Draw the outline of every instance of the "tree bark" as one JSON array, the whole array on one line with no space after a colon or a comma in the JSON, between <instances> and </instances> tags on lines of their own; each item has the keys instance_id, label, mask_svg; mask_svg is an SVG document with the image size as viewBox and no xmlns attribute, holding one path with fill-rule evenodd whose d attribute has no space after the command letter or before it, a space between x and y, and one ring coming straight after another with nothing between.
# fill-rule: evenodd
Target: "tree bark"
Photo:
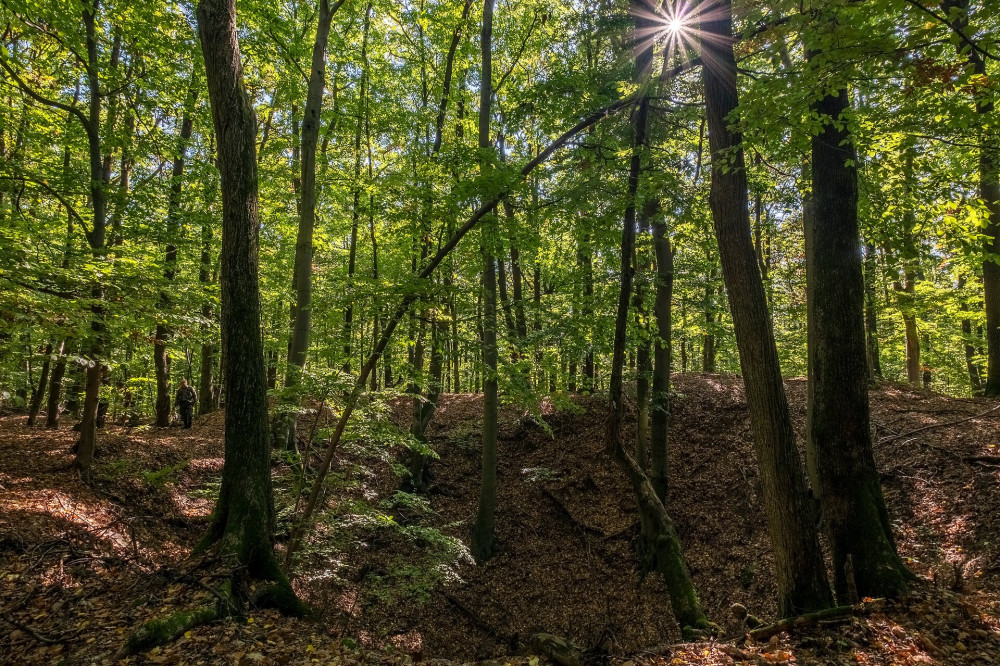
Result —
<instances>
[{"instance_id":1,"label":"tree bark","mask_svg":"<svg viewBox=\"0 0 1000 666\"><path fill-rule=\"evenodd\" d=\"M65 346L65 341L60 344L56 364L52 371L49 385L46 418L46 423L45 427L53 429L58 427L60 403L60 394L67 361L64 354Z\"/></svg>"},{"instance_id":2,"label":"tree bark","mask_svg":"<svg viewBox=\"0 0 1000 666\"><path fill-rule=\"evenodd\" d=\"M981 395L983 391L983 378L982 369L976 358L977 352L971 319L967 316L962 316L961 327L964 343L964 353L973 396ZM966 313L970 310L964 295L960 294L961 302L961 312ZM958 280L957 288L960 293L965 289L966 279L963 274Z\"/></svg>"},{"instance_id":3,"label":"tree bark","mask_svg":"<svg viewBox=\"0 0 1000 666\"><path fill-rule=\"evenodd\" d=\"M653 221L653 235L656 264L656 284L654 309L657 331L654 349L652 387L650 406L651 421L650 436L650 476L654 491L661 502L666 506L669 470L668 461L668 438L671 414L669 401L671 360L671 315L674 273L673 252L665 223L661 220Z\"/></svg>"},{"instance_id":4,"label":"tree bark","mask_svg":"<svg viewBox=\"0 0 1000 666\"><path fill-rule=\"evenodd\" d=\"M810 242L812 250L806 279L812 284L808 312L810 372L810 413L808 439L809 460L814 492L818 493L832 554L836 594L841 603L854 601L849 598L848 561L852 561L856 594L867 597L894 597L902 594L912 577L897 554L872 448L864 319L864 281L858 217L858 181L855 149L846 123L850 108L850 92L845 88L814 102L813 109L824 125L812 140L812 195L814 211Z\"/></svg>"},{"instance_id":5,"label":"tree bark","mask_svg":"<svg viewBox=\"0 0 1000 666\"><path fill-rule=\"evenodd\" d=\"M817 532L811 516L810 504L784 389L770 315L751 236L747 182L741 135L731 130L728 124L738 106L737 68L733 50L731 1L721 0L709 15L702 15L703 78L712 162L711 206L745 385L764 495L764 502L775 559L779 614L784 617L829 607L832 603Z\"/></svg>"},{"instance_id":6,"label":"tree bark","mask_svg":"<svg viewBox=\"0 0 1000 666\"><path fill-rule=\"evenodd\" d=\"M494 532L497 489L497 473L498 398L497 301L496 266L494 246L496 242L495 206L485 221L482 253L484 266L483 349L483 387L484 399L482 469L479 508L472 534L471 551L477 562L483 563L495 554ZM479 125L478 146L484 154L491 147L490 128L492 93L492 37L494 0L484 0L481 39L481 63ZM481 168L483 178L491 167L488 160L484 157Z\"/></svg>"},{"instance_id":7,"label":"tree bark","mask_svg":"<svg viewBox=\"0 0 1000 666\"><path fill-rule=\"evenodd\" d=\"M273 554L274 506L272 492L258 266L258 237L259 223L257 166L255 156L255 116L244 83L241 56L237 36L235 0L201 0L196 10L217 145L222 197L221 304L222 353L224 358L226 403L223 471L218 500L211 516L211 525L200 545L203 549L219 541L222 551L235 557L251 577L274 581L281 587L284 610L298 609L297 601Z\"/></svg>"},{"instance_id":8,"label":"tree bark","mask_svg":"<svg viewBox=\"0 0 1000 666\"><path fill-rule=\"evenodd\" d=\"M633 122L633 145L629 168L627 202L623 218L621 249L621 273L612 358L609 393L610 403L605 435L606 450L619 464L633 488L640 518L642 538L639 543L639 558L644 571L658 571L666 584L673 612L679 624L687 630L707 628L708 624L687 568L679 538L673 523L654 489L646 472L626 450L621 433L624 416L623 376L626 353L626 333L635 269L634 257L636 234L636 198L647 139L649 103L647 95L641 95ZM639 46L636 58L636 82L644 86L652 50ZM640 14L635 14L636 25L632 35L640 45L642 34L648 27Z\"/></svg>"},{"instance_id":9,"label":"tree bark","mask_svg":"<svg viewBox=\"0 0 1000 666\"><path fill-rule=\"evenodd\" d=\"M44 353L44 358L37 388L32 391L28 415L27 424L29 427L33 426L46 391L50 368L51 358L53 347L53 343L47 343Z\"/></svg>"},{"instance_id":10,"label":"tree bark","mask_svg":"<svg viewBox=\"0 0 1000 666\"><path fill-rule=\"evenodd\" d=\"M878 307L876 290L875 286L877 277L877 259L875 246L870 243L865 246L864 270L865 294L864 312L867 346L867 357L871 382L883 379L881 365L878 332Z\"/></svg>"},{"instance_id":11,"label":"tree bark","mask_svg":"<svg viewBox=\"0 0 1000 666\"><path fill-rule=\"evenodd\" d=\"M316 202L316 155L325 81L327 43L334 10L327 0L319 0L319 13L307 91L299 152L300 171L298 178L300 199L299 218L293 272L295 299L285 381L285 388L291 388L299 384L309 345L311 309L312 265ZM293 412L288 418L284 434L286 448L294 448L296 420Z\"/></svg>"},{"instance_id":12,"label":"tree bark","mask_svg":"<svg viewBox=\"0 0 1000 666\"><path fill-rule=\"evenodd\" d=\"M177 252L176 240L180 227L181 193L187 146L193 132L193 122L192 115L198 92L196 74L192 71L192 79L184 109L175 157L173 161L171 185L168 199L167 222L166 226L167 240L164 268L164 277L168 284L172 283L176 274ZM162 428L170 425L171 404L169 356L167 350L167 343L171 333L164 320L157 323L154 340L154 362L156 381L155 425ZM166 318L171 304L171 299L166 287L160 293L161 318Z\"/></svg>"},{"instance_id":13,"label":"tree bark","mask_svg":"<svg viewBox=\"0 0 1000 666\"><path fill-rule=\"evenodd\" d=\"M986 396L1000 396L1000 265L995 257L1000 254L1000 143L997 138L996 130L991 127L995 104L989 91L984 88L975 98L976 111L981 120L979 131L979 193L989 212L989 219L984 232L985 239L984 250L989 254L983 264L984 303L986 315L987 369L983 390ZM944 0L941 7L947 16L955 9L955 18L950 24L953 29L964 37L969 27L970 0ZM964 40L957 45L960 57L964 54L975 75L987 77L986 60L978 50L968 47Z\"/></svg>"},{"instance_id":14,"label":"tree bark","mask_svg":"<svg viewBox=\"0 0 1000 666\"><path fill-rule=\"evenodd\" d=\"M99 8L99 0L92 0L83 11L87 52L86 73L89 103L89 116L83 124L87 133L90 170L90 193L92 213L91 229L86 233L88 242L96 262L101 264L105 259L107 216L106 186L108 174L102 155L100 132L102 100L104 96L100 88L99 67L99 49L97 31L97 15ZM104 371L103 361L105 328L104 289L102 283L96 280L91 286L91 337L88 364L86 370L85 393L77 453L74 463L84 478L88 479L96 445L97 414L101 381Z\"/></svg>"}]
</instances>

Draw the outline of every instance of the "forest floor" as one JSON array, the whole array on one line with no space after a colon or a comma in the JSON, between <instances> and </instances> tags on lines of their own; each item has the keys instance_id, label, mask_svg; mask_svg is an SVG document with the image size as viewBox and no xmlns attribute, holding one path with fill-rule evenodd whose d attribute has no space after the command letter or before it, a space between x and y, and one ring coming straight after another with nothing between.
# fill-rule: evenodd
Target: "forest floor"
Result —
<instances>
[{"instance_id":1,"label":"forest floor","mask_svg":"<svg viewBox=\"0 0 1000 666\"><path fill-rule=\"evenodd\" d=\"M537 666L546 649L531 638L540 631L566 638L585 649L584 660L625 665L767 663L822 664L1000 664L1000 465L1000 410L957 423L997 407L996 401L954 398L887 385L871 393L877 459L902 554L920 579L906 598L836 622L808 627L762 644L718 640L682 644L660 579L639 576L632 547L638 530L632 495L622 475L601 449L606 402L598 397L576 398L557 409L545 402L538 418L509 406L502 411L499 450L498 556L476 568L464 548L477 506L481 399L471 395L444 395L428 433L438 454L432 484L423 499L396 493L399 481L379 434L408 423L409 405L399 399L367 442L352 442L335 463L326 512L296 567L296 588L319 618L299 621L252 609L244 622L224 621L192 630L172 644L123 661L114 656L127 635L147 619L205 603L218 564L188 556L205 526L222 467L222 414L200 417L192 430L111 427L102 435L92 483L85 486L71 467L73 431L27 428L21 415L0 416L0 664L256 664L462 662L491 659ZM670 504L696 585L711 618L726 628L734 602L767 621L774 615L774 581L742 382L737 377L688 374L674 377ZM280 526L287 526L293 469L276 455L274 472ZM790 380L789 399L800 434L804 422L805 381Z\"/></svg>"}]
</instances>

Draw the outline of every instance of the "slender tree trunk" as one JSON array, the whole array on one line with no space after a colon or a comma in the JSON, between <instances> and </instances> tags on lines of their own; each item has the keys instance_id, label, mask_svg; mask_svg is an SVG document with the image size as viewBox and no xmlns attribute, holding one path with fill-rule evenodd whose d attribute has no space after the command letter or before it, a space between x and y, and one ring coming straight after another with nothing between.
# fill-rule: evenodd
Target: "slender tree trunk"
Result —
<instances>
[{"instance_id":1,"label":"slender tree trunk","mask_svg":"<svg viewBox=\"0 0 1000 666\"><path fill-rule=\"evenodd\" d=\"M972 327L972 323L968 316L962 316L961 327L964 343L964 351L967 369L969 375L971 388L973 395L981 395L983 391L983 379L982 370L976 359L977 352ZM964 295L960 293L961 303L961 312L966 313L970 310ZM964 275L959 277L957 288L959 292L964 291L966 284L966 279Z\"/></svg>"},{"instance_id":2,"label":"slender tree trunk","mask_svg":"<svg viewBox=\"0 0 1000 666\"><path fill-rule=\"evenodd\" d=\"M27 424L29 427L33 426L46 391L49 374L53 345L50 341L46 346L44 353L44 359L37 388L32 391L29 407Z\"/></svg>"},{"instance_id":3,"label":"slender tree trunk","mask_svg":"<svg viewBox=\"0 0 1000 666\"><path fill-rule=\"evenodd\" d=\"M784 617L829 607L832 601L815 524L812 519L806 485L784 389L770 315L751 236L747 182L741 135L728 127L738 106L737 69L733 49L731 0L721 0L708 15L702 15L703 78L712 162L711 206L746 389L776 569L779 614Z\"/></svg>"},{"instance_id":4,"label":"slender tree trunk","mask_svg":"<svg viewBox=\"0 0 1000 666\"><path fill-rule=\"evenodd\" d=\"M977 114L981 120L979 129L979 195L986 205L990 216L984 232L987 257L983 264L984 303L986 314L987 370L983 390L984 394L990 396L1000 395L1000 265L996 258L1000 253L1000 142L991 120L994 114L995 104L991 96L981 91L975 100ZM969 28L970 0L944 0L941 7L946 15L955 15L950 25L958 33L965 35ZM964 55L975 74L987 78L987 68L985 58L978 50L969 48L965 42L955 42L960 56Z\"/></svg>"},{"instance_id":5,"label":"slender tree trunk","mask_svg":"<svg viewBox=\"0 0 1000 666\"><path fill-rule=\"evenodd\" d=\"M86 35L87 61L86 67L89 104L88 122L84 123L87 135L90 167L90 194L93 217L87 239L96 262L101 263L105 260L107 213L106 185L108 173L103 161L100 135L102 100L104 96L100 88L97 19L99 0L94 0L82 11ZM103 361L105 328L104 287L96 278L91 287L91 341L86 376L82 418L80 424L80 437L74 462L84 478L88 479L96 445L97 416L100 384L104 371ZM109 112L109 126L113 114Z\"/></svg>"},{"instance_id":6,"label":"slender tree trunk","mask_svg":"<svg viewBox=\"0 0 1000 666\"><path fill-rule=\"evenodd\" d=\"M495 206L485 221L483 233L484 239L482 251L484 263L484 301L482 325L483 331L483 384L484 400L482 470L479 507L472 534L471 551L476 561L482 563L491 558L495 552L494 531L497 490L498 383L496 262L494 256L496 240ZM481 39L481 63L479 125L478 146L484 154L491 147L490 128L492 93L492 39L494 0L484 0ZM483 178L491 167L485 156L481 166Z\"/></svg>"},{"instance_id":7,"label":"slender tree trunk","mask_svg":"<svg viewBox=\"0 0 1000 666\"><path fill-rule=\"evenodd\" d=\"M606 426L605 443L607 451L620 465L631 485L636 499L641 523L640 560L645 571L658 571L666 584L673 612L678 622L685 630L707 628L708 624L687 568L679 538L671 520L644 470L625 448L621 432L624 415L623 377L626 352L626 331L633 286L636 224L636 201L648 126L649 102L647 96L642 96L634 115L633 146L629 169L627 203L623 219L621 251L621 273L611 369L609 413ZM642 85L651 56L650 48L639 48L636 63L636 80ZM636 29L632 35L641 35L645 21L636 15Z\"/></svg>"},{"instance_id":8,"label":"slender tree trunk","mask_svg":"<svg viewBox=\"0 0 1000 666\"><path fill-rule=\"evenodd\" d=\"M46 428L57 428L58 426L60 403L60 395L62 383L66 368L66 358L64 354L65 346L65 340L60 345L58 352L58 358L51 374L49 385L46 418Z\"/></svg>"},{"instance_id":9,"label":"slender tree trunk","mask_svg":"<svg viewBox=\"0 0 1000 666\"><path fill-rule=\"evenodd\" d=\"M316 155L325 82L327 43L334 11L327 0L319 0L319 14L313 50L301 136L301 144L298 148L300 172L297 178L299 185L296 189L300 193L299 216L293 274L295 297L285 382L285 388L292 388L299 384L309 345L311 314L313 239L316 205ZM283 434L287 448L294 448L296 420L293 412L288 417Z\"/></svg>"},{"instance_id":10,"label":"slender tree trunk","mask_svg":"<svg viewBox=\"0 0 1000 666\"><path fill-rule=\"evenodd\" d=\"M870 243L865 246L864 270L865 292L864 314L867 344L867 357L871 381L879 381L883 378L880 359L880 353L878 331L878 309L876 289L877 271L877 259L875 246Z\"/></svg>"},{"instance_id":11,"label":"slender tree trunk","mask_svg":"<svg viewBox=\"0 0 1000 666\"><path fill-rule=\"evenodd\" d=\"M674 273L673 252L665 224L661 219L653 222L654 249L656 260L656 287L654 309L657 331L654 350L652 388L650 406L651 420L650 443L650 475L652 484L658 498L666 506L669 470L668 463L668 436L671 416L669 399L671 360L671 316Z\"/></svg>"},{"instance_id":12,"label":"slender tree trunk","mask_svg":"<svg viewBox=\"0 0 1000 666\"><path fill-rule=\"evenodd\" d=\"M343 321L344 359L343 371L347 373L351 372L351 355L352 351L354 314L352 289L356 265L362 186L361 182L362 150L361 142L364 126L369 113L368 94L368 74L369 68L367 52L372 6L369 2L365 13L362 44L362 65L358 101L354 142L355 163L354 168L355 185L353 190L352 221L349 245L348 273L347 278L348 303L345 308Z\"/></svg>"},{"instance_id":13,"label":"slender tree trunk","mask_svg":"<svg viewBox=\"0 0 1000 666\"><path fill-rule=\"evenodd\" d=\"M204 549L219 541L223 552L233 555L251 577L278 582L280 591L271 600L286 610L298 609L293 591L278 566L273 550L274 507L272 489L258 267L258 239L259 221L254 112L245 88L237 32L235 0L201 0L196 9L214 127L216 132L222 196L221 307L222 346L226 403L223 471L218 500L212 514L210 528L200 546Z\"/></svg>"},{"instance_id":14,"label":"slender tree trunk","mask_svg":"<svg viewBox=\"0 0 1000 666\"><path fill-rule=\"evenodd\" d=\"M839 125L850 112L850 95L846 87L815 102L813 108L824 124L819 134L812 138L813 222L811 233L812 259L807 265L812 294L809 300L810 414L808 440L810 467L814 492L818 492L833 559L835 589L840 603L853 604L852 593L864 597L894 597L900 595L912 578L897 553L873 455L868 393L868 371L864 325L864 281L857 207L858 203L857 157L847 125Z\"/></svg>"},{"instance_id":15,"label":"slender tree trunk","mask_svg":"<svg viewBox=\"0 0 1000 666\"><path fill-rule=\"evenodd\" d=\"M716 338L714 332L714 328L716 320L715 303L717 268L713 266L708 274L708 283L705 288L705 308L704 313L706 328L706 332L703 336L702 361L702 372L716 373Z\"/></svg>"},{"instance_id":16,"label":"slender tree trunk","mask_svg":"<svg viewBox=\"0 0 1000 666\"><path fill-rule=\"evenodd\" d=\"M161 318L167 318L171 300L168 290L176 275L177 251L176 242L180 227L181 193L187 146L193 132L193 123L192 114L198 91L195 73L192 73L192 79L183 115L176 153L173 161L171 186L168 199L167 222L166 226L167 242L164 269L164 277L169 285L161 291L160 298ZM167 350L167 342L170 336L170 330L164 320L157 323L154 341L154 362L156 381L156 427L169 427L171 409L169 357Z\"/></svg>"},{"instance_id":17,"label":"slender tree trunk","mask_svg":"<svg viewBox=\"0 0 1000 666\"><path fill-rule=\"evenodd\" d=\"M635 311L636 324L641 336L636 352L637 365L636 386L637 419L636 426L635 456L636 461L643 470L649 472L649 435L650 389L651 377L653 369L649 336L648 312L645 305L645 297L644 280L640 279L635 286L633 297L633 307ZM646 234L649 230L649 220L655 212L658 201L650 197L644 205L643 213L639 221L639 233ZM636 249L633 260L637 274L649 273L649 262L644 252Z\"/></svg>"},{"instance_id":18,"label":"slender tree trunk","mask_svg":"<svg viewBox=\"0 0 1000 666\"><path fill-rule=\"evenodd\" d=\"M201 345L199 383L199 414L207 414L218 408L220 393L214 376L216 364L217 346L212 338L214 337L213 326L209 323L215 318L208 292L209 288L213 281L211 268L212 262L212 239L213 235L210 216L206 216L202 223L201 238L202 243L200 261L199 280L202 290L203 303L201 311L203 322L201 326L203 340ZM210 207L210 198L205 204Z\"/></svg>"}]
</instances>

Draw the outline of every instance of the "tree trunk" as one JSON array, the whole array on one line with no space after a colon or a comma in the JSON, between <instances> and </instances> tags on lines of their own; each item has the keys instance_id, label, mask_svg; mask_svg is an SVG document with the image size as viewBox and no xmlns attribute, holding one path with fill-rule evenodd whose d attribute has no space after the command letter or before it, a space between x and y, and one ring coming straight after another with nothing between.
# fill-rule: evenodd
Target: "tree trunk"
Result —
<instances>
[{"instance_id":1,"label":"tree trunk","mask_svg":"<svg viewBox=\"0 0 1000 666\"><path fill-rule=\"evenodd\" d=\"M66 358L64 354L65 346L65 341L60 344L56 365L52 371L49 385L46 418L46 428L57 428L58 426L60 403L60 395L62 383L66 368Z\"/></svg>"},{"instance_id":2,"label":"tree trunk","mask_svg":"<svg viewBox=\"0 0 1000 666\"><path fill-rule=\"evenodd\" d=\"M93 217L90 230L86 234L89 245L97 263L103 263L106 243L107 211L106 187L108 172L105 168L102 153L100 134L102 99L99 75L99 49L97 31L97 14L100 0L95 0L84 8L83 19L86 35L87 59L86 67L89 103L89 116L84 124L87 136L90 167L90 194ZM104 352L105 312L103 304L104 289L98 280L91 285L91 342L86 373L85 394L77 453L74 464L80 471L84 479L88 479L96 445L97 414L99 399L99 391L104 368L102 358Z\"/></svg>"},{"instance_id":3,"label":"tree trunk","mask_svg":"<svg viewBox=\"0 0 1000 666\"><path fill-rule=\"evenodd\" d=\"M650 441L650 476L654 491L661 502L666 506L668 487L668 437L670 421L670 404L669 400L671 360L671 313L674 275L673 253L665 224L661 219L653 222L654 249L656 261L656 284L654 310L657 332L654 348L652 390L650 405L651 420Z\"/></svg>"},{"instance_id":4,"label":"tree trunk","mask_svg":"<svg viewBox=\"0 0 1000 666\"><path fill-rule=\"evenodd\" d=\"M967 369L970 380L972 394L977 396L982 394L983 388L983 381L982 370L976 358L977 354L971 320L966 316L962 316L961 327L964 343L964 351ZM961 294L966 285L966 279L963 274L958 280L957 289L960 293L961 302L961 311L966 314L969 310L969 306L964 294Z\"/></svg>"},{"instance_id":5,"label":"tree trunk","mask_svg":"<svg viewBox=\"0 0 1000 666\"><path fill-rule=\"evenodd\" d=\"M708 283L705 288L705 308L704 313L706 328L706 332L703 336L702 361L702 371L708 373L716 373L716 341L714 329L716 319L715 306L715 294L716 290L715 281L717 277L717 269L713 265L708 276Z\"/></svg>"},{"instance_id":6,"label":"tree trunk","mask_svg":"<svg viewBox=\"0 0 1000 666\"><path fill-rule=\"evenodd\" d=\"M223 470L219 496L211 517L211 527L200 545L203 549L219 541L223 552L234 556L251 577L278 582L286 611L296 605L293 591L278 566L273 550L274 508L272 490L258 267L258 240L259 220L257 166L255 158L255 117L243 79L242 61L237 36L235 0L201 0L196 9L214 127L217 139L222 198L221 303L222 346L226 402Z\"/></svg>"},{"instance_id":7,"label":"tree trunk","mask_svg":"<svg viewBox=\"0 0 1000 666\"><path fill-rule=\"evenodd\" d=\"M629 306L633 290L636 223L636 199L646 143L649 112L649 97L641 96L633 122L633 146L629 169L627 203L623 218L620 288L617 309L609 393L610 401L605 438L606 451L618 462L632 486L639 512L642 537L639 544L641 565L645 571L658 571L666 584L674 615L682 628L707 628L708 624L687 568L679 538L671 520L644 470L626 450L621 434L624 415L623 375L626 352L626 334ZM648 74L647 70L651 57L651 48L640 47L636 59L636 80L641 86ZM641 37L646 21L636 14L634 36Z\"/></svg>"},{"instance_id":8,"label":"tree trunk","mask_svg":"<svg viewBox=\"0 0 1000 666\"><path fill-rule=\"evenodd\" d=\"M986 205L990 217L984 231L986 251L988 255L983 264L984 303L986 312L987 370L983 391L986 396L1000 396L1000 265L995 257L1000 254L1000 147L997 140L996 130L991 127L995 106L993 98L981 91L975 100L977 114L981 120L979 129L979 195ZM949 24L954 30L964 36L969 27L970 0L945 0L941 6L946 15L954 14L955 18ZM964 40L955 44L960 56L964 55L975 74L985 78L987 74L986 62L983 55L976 49L970 49Z\"/></svg>"},{"instance_id":9,"label":"tree trunk","mask_svg":"<svg viewBox=\"0 0 1000 666\"><path fill-rule=\"evenodd\" d=\"M207 215L203 221L201 231L201 250L199 274L199 283L202 289L203 304L201 312L203 321L201 328L203 339L200 356L199 391L199 414L203 415L218 409L220 393L215 378L217 347L212 339L214 335L213 326L209 323L215 318L208 292L210 284L214 281L212 275L212 231L211 218ZM205 205L210 208L214 197L206 197Z\"/></svg>"},{"instance_id":10,"label":"tree trunk","mask_svg":"<svg viewBox=\"0 0 1000 666\"><path fill-rule=\"evenodd\" d=\"M192 114L198 90L194 72L184 110L176 153L173 161L171 186L168 199L167 222L166 226L167 240L164 269L164 278L171 284L176 276L177 249L176 242L180 227L181 192L187 145L193 130ZM160 321L156 327L154 342L154 362L156 381L155 425L162 428L169 427L171 408L169 356L167 350L167 342L170 335L170 331L165 321ZM161 318L166 318L171 304L170 296L166 288L160 294Z\"/></svg>"},{"instance_id":11,"label":"tree trunk","mask_svg":"<svg viewBox=\"0 0 1000 666\"><path fill-rule=\"evenodd\" d=\"M732 43L732 6L730 0L722 0L708 16L702 15L703 77L712 163L712 177L710 199L724 277L740 355L775 562L779 613L783 618L831 606L832 601L815 524L812 519L806 485L789 413L768 306L751 237L747 182L741 134L731 131L727 123L738 107L737 70Z\"/></svg>"},{"instance_id":12,"label":"tree trunk","mask_svg":"<svg viewBox=\"0 0 1000 666\"><path fill-rule=\"evenodd\" d=\"M875 287L877 275L877 259L875 246L870 243L865 245L864 271L865 293L864 313L867 344L867 357L871 381L881 380L883 378L880 359L880 353L878 333L878 311L877 296Z\"/></svg>"},{"instance_id":13,"label":"tree trunk","mask_svg":"<svg viewBox=\"0 0 1000 666\"><path fill-rule=\"evenodd\" d=\"M299 384L309 345L311 306L313 243L316 203L316 155L324 88L326 81L325 73L327 44L333 13L328 0L319 0L319 13L307 91L299 152L300 171L298 178L300 198L298 227L293 272L293 283L295 291L295 302L285 381L285 388L291 388ZM295 415L291 412L283 432L286 448L294 448L296 421Z\"/></svg>"},{"instance_id":14,"label":"tree trunk","mask_svg":"<svg viewBox=\"0 0 1000 666\"><path fill-rule=\"evenodd\" d=\"M483 348L483 386L484 400L482 470L479 507L472 534L471 553L480 564L490 559L495 553L494 532L497 490L498 389L497 308L496 263L494 256L496 240L496 208L494 207L485 221L483 250L484 267ZM478 145L483 155L491 147L490 126L492 95L492 37L494 0L484 0L481 36L481 61L479 126ZM491 166L485 156L481 165L481 176L485 177Z\"/></svg>"},{"instance_id":15,"label":"tree trunk","mask_svg":"<svg viewBox=\"0 0 1000 666\"><path fill-rule=\"evenodd\" d=\"M52 343L47 343L44 353L44 359L37 388L32 391L27 422L28 427L33 426L41 405L44 396L45 396L50 367L51 357L53 349Z\"/></svg>"},{"instance_id":16,"label":"tree trunk","mask_svg":"<svg viewBox=\"0 0 1000 666\"><path fill-rule=\"evenodd\" d=\"M808 442L813 491L818 493L832 554L836 594L841 603L852 603L851 594L867 597L895 597L902 593L912 578L897 554L872 449L868 391L868 370L863 310L865 294L858 216L857 157L847 125L837 127L850 112L850 96L846 87L812 105L824 125L812 141L812 192L814 211L810 242L812 249L807 276L812 288L808 311L810 374L810 412ZM855 592L849 592L848 567L853 565Z\"/></svg>"}]
</instances>

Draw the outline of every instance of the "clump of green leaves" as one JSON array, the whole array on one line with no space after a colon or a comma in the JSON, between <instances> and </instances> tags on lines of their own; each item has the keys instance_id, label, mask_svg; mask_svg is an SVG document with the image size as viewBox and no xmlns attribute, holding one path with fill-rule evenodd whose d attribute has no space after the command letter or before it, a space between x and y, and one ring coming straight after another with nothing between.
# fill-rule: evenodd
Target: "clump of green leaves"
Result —
<instances>
[{"instance_id":1,"label":"clump of green leaves","mask_svg":"<svg viewBox=\"0 0 1000 666\"><path fill-rule=\"evenodd\" d=\"M146 483L157 488L162 487L168 483L174 483L177 481L176 474L188 466L189 461L184 460L176 464L168 466L152 471L144 472L143 477Z\"/></svg>"}]
</instances>

